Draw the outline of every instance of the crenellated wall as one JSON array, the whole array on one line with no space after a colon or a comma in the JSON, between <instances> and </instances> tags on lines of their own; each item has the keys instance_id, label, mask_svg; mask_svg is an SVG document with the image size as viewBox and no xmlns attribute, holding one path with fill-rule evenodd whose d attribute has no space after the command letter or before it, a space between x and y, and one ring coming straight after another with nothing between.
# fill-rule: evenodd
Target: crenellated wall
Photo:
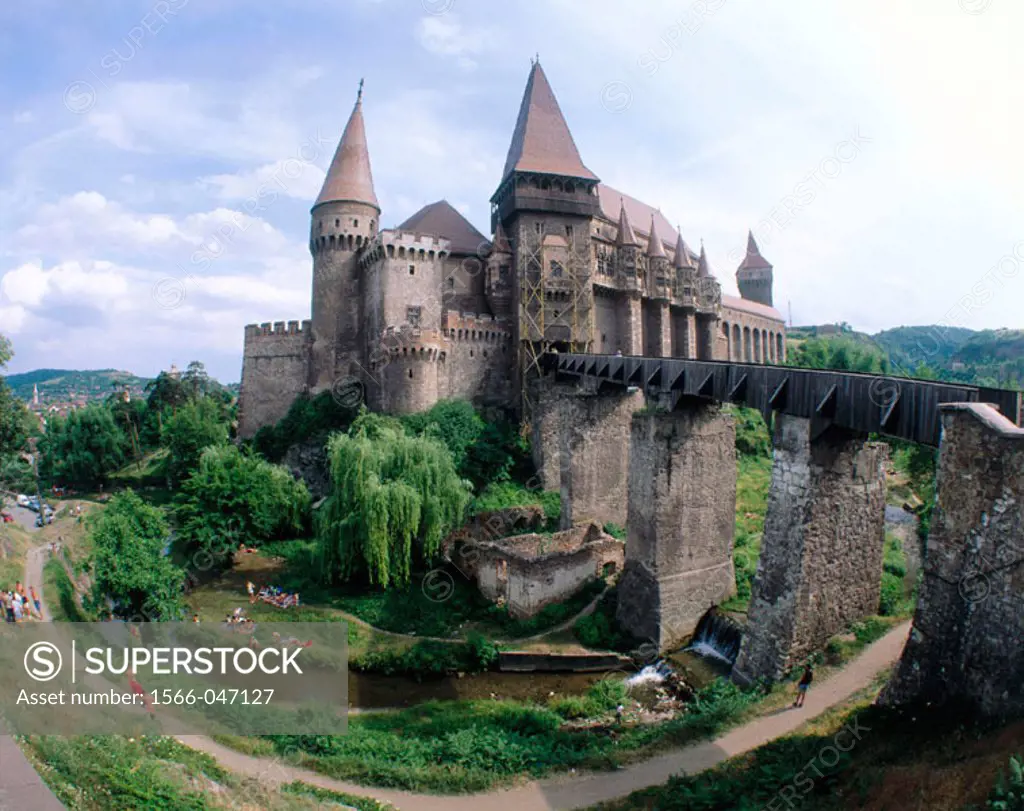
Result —
<instances>
[{"instance_id":1,"label":"crenellated wall","mask_svg":"<svg viewBox=\"0 0 1024 811\"><path fill-rule=\"evenodd\" d=\"M449 347L444 379L440 383L443 397L451 399L467 399L479 404L494 405L506 405L512 398L512 371L516 366L516 354L508 321L495 320L492 316L448 311L445 315L445 333Z\"/></svg>"},{"instance_id":2,"label":"crenellated wall","mask_svg":"<svg viewBox=\"0 0 1024 811\"><path fill-rule=\"evenodd\" d=\"M291 404L299 394L307 390L307 375L313 338L311 320L246 325L244 335L243 363L239 412L239 437L246 438L252 437L261 426L274 424L286 414Z\"/></svg>"},{"instance_id":3,"label":"crenellated wall","mask_svg":"<svg viewBox=\"0 0 1024 811\"><path fill-rule=\"evenodd\" d=\"M1024 711L1024 431L986 404L957 404L941 406L942 434L937 485L937 500L926 548L923 577L910 638L896 671L879 700L884 704L895 705L916 702L938 704L954 701L971 706L990 717L1010 717Z\"/></svg>"}]
</instances>

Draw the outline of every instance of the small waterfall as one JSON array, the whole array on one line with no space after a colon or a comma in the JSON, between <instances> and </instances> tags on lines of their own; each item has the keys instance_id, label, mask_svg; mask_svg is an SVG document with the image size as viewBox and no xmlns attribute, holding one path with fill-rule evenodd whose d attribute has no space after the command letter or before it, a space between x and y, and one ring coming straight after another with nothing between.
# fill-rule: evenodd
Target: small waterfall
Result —
<instances>
[{"instance_id":1,"label":"small waterfall","mask_svg":"<svg viewBox=\"0 0 1024 811\"><path fill-rule=\"evenodd\" d=\"M673 672L671 666L663 660L660 660L653 665L647 665L637 673L626 680L627 687L631 688L643 685L655 685L664 682L669 675Z\"/></svg>"},{"instance_id":2,"label":"small waterfall","mask_svg":"<svg viewBox=\"0 0 1024 811\"><path fill-rule=\"evenodd\" d=\"M730 665L734 664L739 652L744 629L736 622L712 608L701 619L696 629L690 645L687 649L707 658L717 659Z\"/></svg>"}]
</instances>

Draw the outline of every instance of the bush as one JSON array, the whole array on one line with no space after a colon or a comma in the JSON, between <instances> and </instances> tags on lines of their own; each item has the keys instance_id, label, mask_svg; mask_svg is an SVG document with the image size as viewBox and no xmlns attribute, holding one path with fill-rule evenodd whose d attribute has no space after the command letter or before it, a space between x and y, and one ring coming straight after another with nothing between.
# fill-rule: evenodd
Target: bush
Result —
<instances>
[{"instance_id":1,"label":"bush","mask_svg":"<svg viewBox=\"0 0 1024 811\"><path fill-rule=\"evenodd\" d=\"M626 529L618 524L610 523L606 523L603 528L605 533L619 540L626 540Z\"/></svg>"},{"instance_id":2,"label":"bush","mask_svg":"<svg viewBox=\"0 0 1024 811\"><path fill-rule=\"evenodd\" d=\"M771 457L772 452L772 442L768 427L761 413L755 409L738 406L733 406L728 408L734 416L736 431L735 449L743 456Z\"/></svg>"},{"instance_id":3,"label":"bush","mask_svg":"<svg viewBox=\"0 0 1024 811\"><path fill-rule=\"evenodd\" d=\"M167 470L169 482L173 485L182 482L198 467L203 451L210 446L225 445L228 440L228 429L217 403L207 398L186 404L177 410L163 425L161 432L161 441L168 450Z\"/></svg>"},{"instance_id":4,"label":"bush","mask_svg":"<svg viewBox=\"0 0 1024 811\"><path fill-rule=\"evenodd\" d=\"M904 591L902 579L888 571L884 571L882 576L881 587L881 593L879 605L879 614L883 616L893 616L897 614L903 601Z\"/></svg>"},{"instance_id":5,"label":"bush","mask_svg":"<svg viewBox=\"0 0 1024 811\"><path fill-rule=\"evenodd\" d=\"M1015 756L1010 758L1008 774L1002 774L990 795L986 805L987 811L1024 811L1024 759Z\"/></svg>"},{"instance_id":6,"label":"bush","mask_svg":"<svg viewBox=\"0 0 1024 811\"><path fill-rule=\"evenodd\" d=\"M271 462L279 462L291 446L331 432L347 430L358 414L358 406L350 407L339 404L330 391L325 391L312 398L305 394L301 395L293 402L285 416L276 425L260 428L253 439L253 448Z\"/></svg>"},{"instance_id":7,"label":"bush","mask_svg":"<svg viewBox=\"0 0 1024 811\"><path fill-rule=\"evenodd\" d=\"M539 505L543 509L547 523L547 527L557 529L561 507L561 494L557 491L543 491L527 488L511 482L493 483L471 502L469 509L470 514L500 510L512 507Z\"/></svg>"},{"instance_id":8,"label":"bush","mask_svg":"<svg viewBox=\"0 0 1024 811\"><path fill-rule=\"evenodd\" d=\"M431 640L420 640L407 650L386 649L367 652L349 662L353 670L380 673L386 675L408 675L420 680L425 677L438 678L459 672L469 673L486 671L496 662L499 648L481 637L471 635L469 641L449 643Z\"/></svg>"},{"instance_id":9,"label":"bush","mask_svg":"<svg viewBox=\"0 0 1024 811\"><path fill-rule=\"evenodd\" d=\"M239 543L256 545L299 535L309 525L310 497L305 485L283 468L272 465L257 456L245 454L233 445L208 448L201 456L198 467L184 484L175 509L181 542L189 549L208 553L217 566L228 566Z\"/></svg>"}]
</instances>

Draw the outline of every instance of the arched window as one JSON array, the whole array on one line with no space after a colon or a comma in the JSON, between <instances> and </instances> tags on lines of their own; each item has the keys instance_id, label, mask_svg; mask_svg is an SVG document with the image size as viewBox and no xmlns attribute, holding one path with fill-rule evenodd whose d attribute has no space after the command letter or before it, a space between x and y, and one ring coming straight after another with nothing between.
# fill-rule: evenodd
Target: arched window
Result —
<instances>
[{"instance_id":1,"label":"arched window","mask_svg":"<svg viewBox=\"0 0 1024 811\"><path fill-rule=\"evenodd\" d=\"M552 277L559 278L563 277L563 266L559 261L555 260L550 260L550 270Z\"/></svg>"}]
</instances>

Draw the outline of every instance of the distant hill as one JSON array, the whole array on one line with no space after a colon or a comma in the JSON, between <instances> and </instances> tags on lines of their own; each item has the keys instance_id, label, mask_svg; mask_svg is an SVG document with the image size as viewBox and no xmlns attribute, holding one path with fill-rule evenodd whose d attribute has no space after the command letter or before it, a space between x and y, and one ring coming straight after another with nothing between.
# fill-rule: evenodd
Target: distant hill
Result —
<instances>
[{"instance_id":1,"label":"distant hill","mask_svg":"<svg viewBox=\"0 0 1024 811\"><path fill-rule=\"evenodd\" d=\"M34 385L38 387L41 402L65 402L76 399L93 400L102 400L115 391L115 384L128 386L133 395L141 396L150 379L137 376L130 372L111 369L82 371L78 370L41 369L19 374L12 374L5 378L16 396L27 402L31 402Z\"/></svg>"},{"instance_id":2,"label":"distant hill","mask_svg":"<svg viewBox=\"0 0 1024 811\"><path fill-rule=\"evenodd\" d=\"M792 327L787 333L793 348L810 339L839 340L874 348L889 358L892 369L898 374L912 374L922 366L928 366L939 378L951 381L1003 387L1021 387L1024 383L1024 330L993 330L977 331L959 327L945 327L940 325L904 326L882 331L874 335L855 331L847 324Z\"/></svg>"}]
</instances>

